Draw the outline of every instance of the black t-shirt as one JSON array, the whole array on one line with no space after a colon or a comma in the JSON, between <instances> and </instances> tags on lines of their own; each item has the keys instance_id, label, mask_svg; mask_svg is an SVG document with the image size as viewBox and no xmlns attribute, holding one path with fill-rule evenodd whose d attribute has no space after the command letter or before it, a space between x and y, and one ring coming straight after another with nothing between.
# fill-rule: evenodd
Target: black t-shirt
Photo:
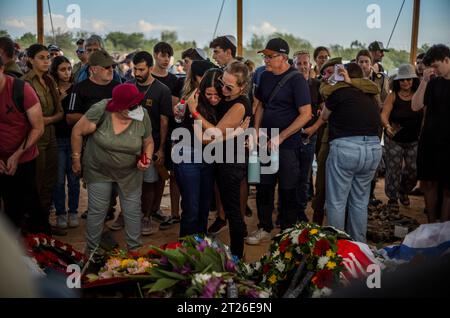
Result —
<instances>
[{"instance_id":1,"label":"black t-shirt","mask_svg":"<svg viewBox=\"0 0 450 318\"><path fill-rule=\"evenodd\" d=\"M426 138L427 142L433 145L438 146L450 147L450 80L447 80L441 77L436 77L429 82L426 89L424 97L424 104L426 108L425 120L422 132L422 138Z\"/></svg>"},{"instance_id":2,"label":"black t-shirt","mask_svg":"<svg viewBox=\"0 0 450 318\"><path fill-rule=\"evenodd\" d=\"M394 137L393 140L399 142L408 143L417 141L420 133L423 117L423 111L414 112L411 107L411 100L407 101L401 99L397 93L389 119L390 124L397 124L402 127Z\"/></svg>"},{"instance_id":3,"label":"black t-shirt","mask_svg":"<svg viewBox=\"0 0 450 318\"><path fill-rule=\"evenodd\" d=\"M264 71L261 75L260 81L255 93L255 97L262 102L264 110L261 128L268 128L267 132L270 136L270 128L278 128L280 133L292 124L299 115L299 108L311 104L310 90L307 82L303 76L295 68L291 68L284 73L279 75L274 75L272 72ZM300 131L287 138L281 145L280 148L296 148L300 147L301 137ZM269 98L277 84L290 72L297 72L279 91L269 104Z\"/></svg>"},{"instance_id":4,"label":"black t-shirt","mask_svg":"<svg viewBox=\"0 0 450 318\"><path fill-rule=\"evenodd\" d=\"M308 84L310 91L311 102L312 114L312 119L303 127L306 128L310 127L315 124L319 117L318 112L320 108L320 106L323 101L323 99L319 91L321 83L320 81L316 79L311 78L308 80Z\"/></svg>"},{"instance_id":5,"label":"black t-shirt","mask_svg":"<svg viewBox=\"0 0 450 318\"><path fill-rule=\"evenodd\" d=\"M338 138L357 136L377 136L381 125L381 121L378 104L373 95L369 95L354 87L347 87L336 90L326 101L326 107L332 112L329 118L329 141Z\"/></svg>"},{"instance_id":6,"label":"black t-shirt","mask_svg":"<svg viewBox=\"0 0 450 318\"><path fill-rule=\"evenodd\" d=\"M59 121L54 124L55 128L55 133L57 138L70 138L73 126L68 124L66 120L66 116L68 112L68 109L70 104L71 96L74 87L73 85L67 90L67 94L66 96L61 102L64 114L63 119Z\"/></svg>"},{"instance_id":7,"label":"black t-shirt","mask_svg":"<svg viewBox=\"0 0 450 318\"><path fill-rule=\"evenodd\" d=\"M155 152L158 151L161 142L160 135L160 123L161 115L169 117L173 117L172 104L171 97L171 93L168 87L157 80L153 80L155 81L149 86L142 86L137 84L138 91L145 93L145 96L142 102L142 106L146 108L150 116L152 127L152 136L155 144L154 148ZM135 80L129 82L135 84L136 84ZM169 131L167 138L170 138Z\"/></svg>"},{"instance_id":8,"label":"black t-shirt","mask_svg":"<svg viewBox=\"0 0 450 318\"><path fill-rule=\"evenodd\" d=\"M85 114L90 107L94 104L104 99L112 98L112 91L114 87L120 84L120 83L113 80L109 84L105 85L99 85L95 83L89 79L87 79L75 85L72 92L68 108L68 113L78 113Z\"/></svg>"},{"instance_id":9,"label":"black t-shirt","mask_svg":"<svg viewBox=\"0 0 450 318\"><path fill-rule=\"evenodd\" d=\"M228 101L224 100L217 106L216 115L218 123L235 104L243 104L245 111L244 117L241 119L243 120L247 117L252 116L252 106L248 97L248 96L241 95L233 100ZM246 150L241 147L243 145L238 145L238 138L234 136L234 155L233 157L235 161L233 162L237 163L236 159L238 158L238 152L244 151L244 155L246 155ZM226 157L226 142L223 142L223 153L224 157L223 158L225 163Z\"/></svg>"},{"instance_id":10,"label":"black t-shirt","mask_svg":"<svg viewBox=\"0 0 450 318\"><path fill-rule=\"evenodd\" d=\"M180 98L181 96L183 85L183 80L179 78L177 78L174 74L170 73L168 73L168 75L164 77L162 77L152 74L153 77L158 80L169 88L171 95Z\"/></svg>"}]
</instances>

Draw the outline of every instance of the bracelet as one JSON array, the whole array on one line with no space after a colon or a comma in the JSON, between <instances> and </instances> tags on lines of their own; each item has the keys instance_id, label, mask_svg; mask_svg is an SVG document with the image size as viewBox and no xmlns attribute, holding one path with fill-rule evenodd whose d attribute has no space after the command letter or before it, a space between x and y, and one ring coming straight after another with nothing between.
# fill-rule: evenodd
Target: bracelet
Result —
<instances>
[{"instance_id":1,"label":"bracelet","mask_svg":"<svg viewBox=\"0 0 450 318\"><path fill-rule=\"evenodd\" d=\"M201 114L197 111L196 111L192 113L192 117L195 119L197 119L200 115Z\"/></svg>"}]
</instances>

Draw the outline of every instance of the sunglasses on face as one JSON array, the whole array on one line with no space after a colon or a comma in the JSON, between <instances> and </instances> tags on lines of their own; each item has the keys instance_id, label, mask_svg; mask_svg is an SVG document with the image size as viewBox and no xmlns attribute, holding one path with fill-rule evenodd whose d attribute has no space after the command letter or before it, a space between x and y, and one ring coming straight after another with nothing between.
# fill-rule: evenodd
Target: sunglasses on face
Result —
<instances>
[{"instance_id":1,"label":"sunglasses on face","mask_svg":"<svg viewBox=\"0 0 450 318\"><path fill-rule=\"evenodd\" d=\"M232 85L228 85L224 83L222 79L219 79L220 86L221 86L226 89L226 90L230 92L233 91L234 87Z\"/></svg>"},{"instance_id":2,"label":"sunglasses on face","mask_svg":"<svg viewBox=\"0 0 450 318\"><path fill-rule=\"evenodd\" d=\"M271 55L263 55L263 59L266 60L271 60L281 55L279 54L275 54Z\"/></svg>"}]
</instances>

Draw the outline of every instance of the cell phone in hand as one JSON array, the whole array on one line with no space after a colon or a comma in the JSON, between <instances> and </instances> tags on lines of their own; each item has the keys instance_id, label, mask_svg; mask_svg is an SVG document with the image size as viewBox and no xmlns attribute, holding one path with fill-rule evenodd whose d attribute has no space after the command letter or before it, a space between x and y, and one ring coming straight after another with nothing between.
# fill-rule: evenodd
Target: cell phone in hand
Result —
<instances>
[{"instance_id":1,"label":"cell phone in hand","mask_svg":"<svg viewBox=\"0 0 450 318\"><path fill-rule=\"evenodd\" d=\"M339 73L339 69L344 67L343 64L335 64L335 66L334 77L335 81L344 81L344 77Z\"/></svg>"}]
</instances>

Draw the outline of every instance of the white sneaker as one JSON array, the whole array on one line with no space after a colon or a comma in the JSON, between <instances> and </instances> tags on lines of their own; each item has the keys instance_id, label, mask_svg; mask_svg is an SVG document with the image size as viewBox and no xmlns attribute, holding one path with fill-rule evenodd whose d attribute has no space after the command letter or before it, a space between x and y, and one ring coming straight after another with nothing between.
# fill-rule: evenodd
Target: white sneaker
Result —
<instances>
[{"instance_id":1,"label":"white sneaker","mask_svg":"<svg viewBox=\"0 0 450 318\"><path fill-rule=\"evenodd\" d=\"M67 221L67 215L65 214L63 215L58 215L57 218L56 227L60 229L67 229L68 226Z\"/></svg>"},{"instance_id":2,"label":"white sneaker","mask_svg":"<svg viewBox=\"0 0 450 318\"><path fill-rule=\"evenodd\" d=\"M68 216L68 226L71 228L75 228L79 226L79 224L78 215L74 213L69 213Z\"/></svg>"},{"instance_id":3,"label":"white sneaker","mask_svg":"<svg viewBox=\"0 0 450 318\"><path fill-rule=\"evenodd\" d=\"M141 234L145 236L151 235L157 232L158 231L158 227L152 224L152 222L151 218L145 217L143 217L141 223Z\"/></svg>"},{"instance_id":4,"label":"white sneaker","mask_svg":"<svg viewBox=\"0 0 450 318\"><path fill-rule=\"evenodd\" d=\"M265 231L265 230L261 228L251 234L246 238L246 243L250 245L257 245L265 241L270 241L271 239L271 234Z\"/></svg>"}]
</instances>

